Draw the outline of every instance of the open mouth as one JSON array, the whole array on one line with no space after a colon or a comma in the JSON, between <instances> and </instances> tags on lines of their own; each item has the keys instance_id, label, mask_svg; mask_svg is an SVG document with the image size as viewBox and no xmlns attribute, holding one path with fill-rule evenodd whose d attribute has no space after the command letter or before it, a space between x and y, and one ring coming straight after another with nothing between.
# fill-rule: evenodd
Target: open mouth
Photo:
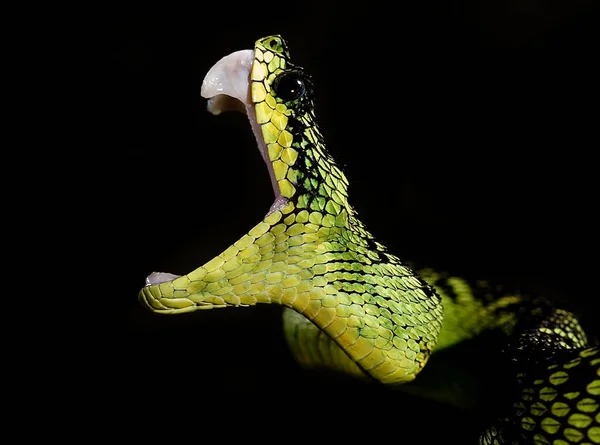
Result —
<instances>
[{"instance_id":1,"label":"open mouth","mask_svg":"<svg viewBox=\"0 0 600 445\"><path fill-rule=\"evenodd\" d=\"M267 167L275 195L275 199L269 210L268 215L286 206L288 202L286 198L282 196L268 153L268 148L263 138L260 125L257 123L256 114L251 96L251 75L253 64L255 60L254 50L249 49L234 52L220 59L208 72L203 81L200 95L208 100L207 110L216 116L225 111L237 111L247 114L260 153ZM173 280L181 276L163 272L154 272L145 279L145 286L151 286Z\"/></svg>"},{"instance_id":2,"label":"open mouth","mask_svg":"<svg viewBox=\"0 0 600 445\"><path fill-rule=\"evenodd\" d=\"M224 111L241 111L247 115L261 155L267 167L275 195L275 199L268 213L269 214L286 206L288 202L281 194L269 157L267 146L263 139L260 125L257 123L256 114L251 96L250 79L253 64L255 60L254 50L241 50L224 57L217 62L208 72L205 77L201 89L201 95L208 100L208 111L215 115L219 114Z\"/></svg>"}]
</instances>

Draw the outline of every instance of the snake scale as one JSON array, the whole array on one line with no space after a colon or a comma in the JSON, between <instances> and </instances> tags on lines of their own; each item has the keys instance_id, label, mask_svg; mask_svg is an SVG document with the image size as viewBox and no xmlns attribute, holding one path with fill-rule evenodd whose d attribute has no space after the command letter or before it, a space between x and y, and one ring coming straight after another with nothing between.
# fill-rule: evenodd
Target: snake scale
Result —
<instances>
[{"instance_id":1,"label":"snake scale","mask_svg":"<svg viewBox=\"0 0 600 445\"><path fill-rule=\"evenodd\" d=\"M500 331L505 338L504 350L513 366L507 378L510 402L502 406L496 419L480 436L480 444L600 444L600 348L591 344L574 314L543 299L502 291L484 282L473 283L428 269L418 269L391 253L368 230L349 201L348 180L325 147L324 139L315 120L313 87L310 77L290 59L287 42L278 34L257 40L253 50L239 51L221 59L206 75L201 94L209 99L209 111L215 114L231 109L246 112L268 169L276 198L265 218L211 261L183 276L153 272L138 295L142 304L158 314L174 314L207 309L273 303L284 305L284 333L294 357L305 366L321 366L393 387L414 380L433 354L491 331Z\"/></svg>"}]
</instances>

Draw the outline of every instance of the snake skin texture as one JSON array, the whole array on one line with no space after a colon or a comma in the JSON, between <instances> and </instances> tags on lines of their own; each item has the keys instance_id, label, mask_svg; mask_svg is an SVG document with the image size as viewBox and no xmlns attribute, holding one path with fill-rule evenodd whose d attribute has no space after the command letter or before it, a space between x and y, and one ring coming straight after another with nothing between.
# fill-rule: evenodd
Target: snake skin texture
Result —
<instances>
[{"instance_id":1,"label":"snake skin texture","mask_svg":"<svg viewBox=\"0 0 600 445\"><path fill-rule=\"evenodd\" d=\"M279 198L269 214L220 255L186 275L143 287L138 296L142 304L156 313L172 314L232 306L251 306L257 303L276 303L284 306L285 335L296 359L307 366L324 366L391 386L411 381L422 370L439 342L438 350L451 347L488 330L501 329L506 337L505 356L515 372L506 376L512 391L496 422L481 435L480 444L521 443L551 444L600 443L600 355L597 347L591 347L574 315L538 300L497 290L484 283L474 284L427 269L418 270L393 255L366 229L348 199L348 180L328 152L315 119L311 79L290 58L286 42L279 36L268 36L255 42L249 82L250 95L270 169Z\"/></svg>"}]
</instances>

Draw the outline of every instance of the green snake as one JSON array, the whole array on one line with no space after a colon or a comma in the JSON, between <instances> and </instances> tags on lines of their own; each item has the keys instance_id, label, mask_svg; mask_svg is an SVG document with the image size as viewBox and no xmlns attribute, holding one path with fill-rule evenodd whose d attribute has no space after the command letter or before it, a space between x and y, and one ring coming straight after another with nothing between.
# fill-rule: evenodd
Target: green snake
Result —
<instances>
[{"instance_id":1,"label":"green snake","mask_svg":"<svg viewBox=\"0 0 600 445\"><path fill-rule=\"evenodd\" d=\"M161 273L150 274L138 296L142 304L158 314L175 314L206 309L273 303L284 305L284 333L294 357L303 365L324 367L393 387L414 380L432 356L488 332L501 332L505 340L504 350L509 359L509 402L502 406L495 421L480 435L480 444L519 443L553 444L600 443L600 348L591 345L574 314L545 300L507 292L484 282L473 283L428 269L419 269L393 255L371 234L349 201L348 180L325 147L324 139L315 121L313 85L303 69L291 61L286 41L278 35L257 39L253 50L239 51L223 58L206 75L201 94L209 100L208 110L215 114L234 108L247 114L269 172L276 198L265 218L214 259L183 276Z\"/></svg>"}]
</instances>

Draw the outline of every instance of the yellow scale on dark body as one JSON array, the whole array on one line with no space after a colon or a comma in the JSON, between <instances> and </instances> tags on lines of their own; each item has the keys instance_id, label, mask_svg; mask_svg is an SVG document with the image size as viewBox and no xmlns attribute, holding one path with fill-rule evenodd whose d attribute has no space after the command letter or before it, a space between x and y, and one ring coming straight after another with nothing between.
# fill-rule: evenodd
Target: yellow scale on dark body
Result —
<instances>
[{"instance_id":1,"label":"yellow scale on dark body","mask_svg":"<svg viewBox=\"0 0 600 445\"><path fill-rule=\"evenodd\" d=\"M437 342L439 350L476 336L483 331L501 328L510 333L518 323L517 310L524 300L520 295L502 294L487 298L495 292L486 284L472 286L458 278L444 276L428 269L417 272L384 249L367 230L348 201L348 180L327 152L320 132L314 121L314 105L310 94L287 102L277 95L275 86L286 73L301 73L301 68L291 64L285 41L277 35L256 41L251 72L251 97L279 189L287 204L271 213L219 256L193 271L174 280L144 287L140 292L141 302L155 312L168 314L231 306L278 303L290 308L284 311L285 334L296 359L308 365L325 365L354 375L369 376L383 384L398 384L413 380L428 360ZM574 337L558 347L579 355L562 363L552 363L533 376L526 372L519 374L519 400L512 405L513 413L486 431L481 438L482 444L513 443L513 437L528 437L535 443L600 443L600 412L598 408L600 361L598 348L585 348L587 341L574 316L564 311L558 318L569 321L557 328L553 323L535 331L544 338ZM570 392L561 391L561 376L580 368L587 379L586 387ZM447 315L442 329L443 308Z\"/></svg>"}]
</instances>

